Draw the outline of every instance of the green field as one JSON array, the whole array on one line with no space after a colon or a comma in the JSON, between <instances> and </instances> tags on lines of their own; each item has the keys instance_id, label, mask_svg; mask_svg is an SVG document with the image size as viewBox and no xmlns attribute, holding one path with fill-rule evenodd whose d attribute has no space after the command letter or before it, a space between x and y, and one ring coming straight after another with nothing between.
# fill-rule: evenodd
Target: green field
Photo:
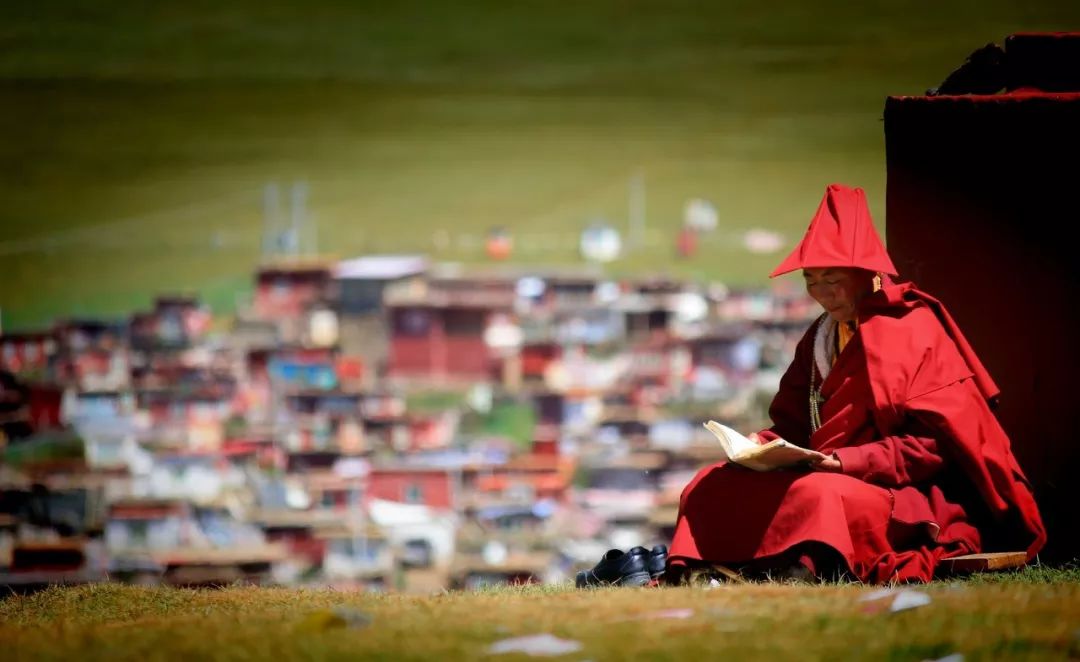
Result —
<instances>
[{"instance_id":1,"label":"green field","mask_svg":"<svg viewBox=\"0 0 1080 662\"><path fill-rule=\"evenodd\" d=\"M973 49L1014 32L1080 27L1080 2L981 2L651 2L587 0L580 2L344 3L316 0L291 6L256 1L163 3L123 1L4 3L0 11L0 307L5 329L42 325L58 315L124 313L161 291L197 291L225 312L247 286L260 252L262 190L267 181L306 180L320 251L346 256L371 252L423 251L441 260L483 262L478 240L493 224L513 228L522 262L574 262L576 234L595 217L626 226L628 178L639 172L645 177L648 227L645 244L611 268L614 273L668 272L677 275L759 284L777 256L750 256L731 239L750 227L774 228L795 241L831 180L865 186L880 227L884 222L883 100L888 94L916 94L937 83ZM709 198L719 209L721 229L693 260L674 260L674 235L687 197Z\"/></svg>"},{"instance_id":2,"label":"green field","mask_svg":"<svg viewBox=\"0 0 1080 662\"><path fill-rule=\"evenodd\" d=\"M26 598L11 596L0 602L0 647L11 660L242 659L526 659L522 656L486 656L491 644L507 638L547 633L582 644L580 651L554 659L579 660L797 659L802 660L884 659L902 661L933 660L960 653L966 661L1009 659L1044 660L1075 659L1080 653L1080 577L1075 570L1035 569L1013 574L915 588L931 595L930 605L892 614L887 607L894 598L864 602L871 589L855 585L791 586L772 584L728 585L709 590L700 588L575 590L567 585L442 593L430 597L370 594L325 590L264 589L245 587L201 591L107 585L52 589Z\"/></svg>"}]
</instances>

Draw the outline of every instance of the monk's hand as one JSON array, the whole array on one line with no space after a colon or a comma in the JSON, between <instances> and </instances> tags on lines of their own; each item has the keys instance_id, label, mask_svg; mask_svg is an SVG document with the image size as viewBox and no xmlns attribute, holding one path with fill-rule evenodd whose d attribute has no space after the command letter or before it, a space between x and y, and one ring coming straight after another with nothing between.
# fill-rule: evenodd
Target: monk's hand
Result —
<instances>
[{"instance_id":1,"label":"monk's hand","mask_svg":"<svg viewBox=\"0 0 1080 662\"><path fill-rule=\"evenodd\" d=\"M754 432L747 435L747 439L758 445L762 445L762 441L756 432Z\"/></svg>"},{"instance_id":2,"label":"monk's hand","mask_svg":"<svg viewBox=\"0 0 1080 662\"><path fill-rule=\"evenodd\" d=\"M815 452L815 456L811 461L811 467L813 470L827 472L842 472L842 467L841 462L833 455L826 455Z\"/></svg>"}]
</instances>

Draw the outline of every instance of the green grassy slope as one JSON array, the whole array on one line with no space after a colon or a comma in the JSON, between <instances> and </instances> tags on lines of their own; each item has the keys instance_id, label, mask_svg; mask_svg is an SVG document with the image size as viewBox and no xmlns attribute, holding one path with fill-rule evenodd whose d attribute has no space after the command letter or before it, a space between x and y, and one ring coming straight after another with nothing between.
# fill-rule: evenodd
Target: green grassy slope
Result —
<instances>
[{"instance_id":1,"label":"green grassy slope","mask_svg":"<svg viewBox=\"0 0 1080 662\"><path fill-rule=\"evenodd\" d=\"M197 290L225 310L248 283L260 249L262 187L268 181L307 180L320 249L344 256L368 252L423 251L443 260L484 261L477 239L493 224L513 227L522 262L576 261L575 236L594 217L626 226L628 180L636 171L645 174L649 232L645 245L611 268L616 273L665 270L678 275L758 284L777 257L749 255L734 241L745 228L768 227L796 240L829 181L842 181L866 187L879 225L883 225L884 169L881 111L886 94L917 93L938 82L974 48L1018 30L1065 29L1080 24L1080 4L1047 2L883 3L621 2L597 0L562 5L540 2L386 3L186 3L169 8L128 0L112 3L71 2L7 3L0 11L0 304L5 328L40 324L59 314L120 314L162 290ZM722 227L696 259L675 261L673 235L687 197L708 197L718 208Z\"/></svg>"}]
</instances>

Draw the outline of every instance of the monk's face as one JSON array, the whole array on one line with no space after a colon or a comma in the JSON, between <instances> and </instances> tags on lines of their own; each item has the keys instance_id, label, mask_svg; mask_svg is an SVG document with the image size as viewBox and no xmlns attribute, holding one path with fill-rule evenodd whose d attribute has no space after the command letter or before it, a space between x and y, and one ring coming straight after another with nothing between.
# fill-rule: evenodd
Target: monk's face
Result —
<instances>
[{"instance_id":1,"label":"monk's face","mask_svg":"<svg viewBox=\"0 0 1080 662\"><path fill-rule=\"evenodd\" d=\"M804 268L803 273L808 294L824 308L835 321L842 322L856 320L856 306L862 298L873 291L873 273L861 269L832 267L834 268Z\"/></svg>"}]
</instances>

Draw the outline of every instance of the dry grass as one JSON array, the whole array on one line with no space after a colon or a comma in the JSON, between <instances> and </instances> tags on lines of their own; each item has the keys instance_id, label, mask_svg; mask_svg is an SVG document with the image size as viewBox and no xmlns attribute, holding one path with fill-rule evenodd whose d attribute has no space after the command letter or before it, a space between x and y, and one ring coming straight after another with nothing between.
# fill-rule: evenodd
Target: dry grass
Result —
<instances>
[{"instance_id":1,"label":"dry grass","mask_svg":"<svg viewBox=\"0 0 1080 662\"><path fill-rule=\"evenodd\" d=\"M871 590L857 585L793 586L761 584L700 588L576 591L566 586L514 588L419 597L313 590L237 587L220 590L187 590L106 585L51 589L30 597L11 597L0 603L0 651L13 652L13 659L204 659L302 658L469 659L484 656L489 645L502 638L547 632L583 643L584 649L565 659L749 659L768 657L833 660L859 658L924 660L961 652L967 659L1066 659L1080 655L1080 571L1035 570L972 581L936 583L921 589L933 597L931 605L905 612L874 611L858 598ZM656 611L692 608L690 618L656 618ZM334 610L345 610L346 620L334 616ZM345 623L359 614L360 624Z\"/></svg>"}]
</instances>

